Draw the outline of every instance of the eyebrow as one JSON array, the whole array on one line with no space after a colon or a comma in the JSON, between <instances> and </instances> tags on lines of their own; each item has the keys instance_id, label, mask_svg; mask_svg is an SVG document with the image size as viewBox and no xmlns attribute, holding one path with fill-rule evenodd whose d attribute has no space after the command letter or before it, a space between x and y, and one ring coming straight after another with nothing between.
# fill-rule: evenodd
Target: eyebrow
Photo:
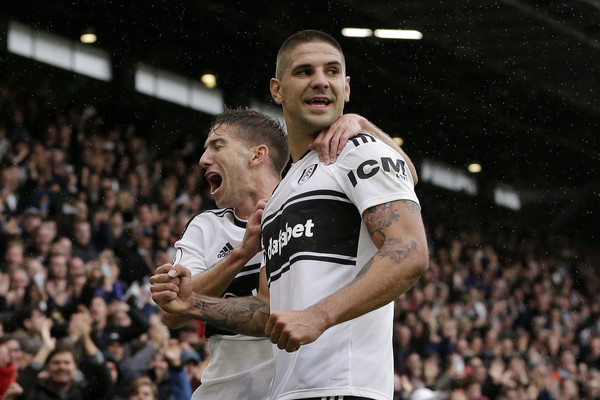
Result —
<instances>
[{"instance_id":1,"label":"eyebrow","mask_svg":"<svg viewBox=\"0 0 600 400\"><path fill-rule=\"evenodd\" d=\"M314 65L309 63L304 63L306 64L301 64L294 67L293 67L291 71L292 73L298 70L309 68L312 69L314 68ZM341 62L336 60L337 61L331 61L324 64L325 67L334 66L339 66L341 69L342 65Z\"/></svg>"},{"instance_id":2,"label":"eyebrow","mask_svg":"<svg viewBox=\"0 0 600 400\"><path fill-rule=\"evenodd\" d=\"M217 137L206 141L204 145L204 149L206 149L211 146L216 145L214 144L218 142L222 142L226 141L224 139L220 137Z\"/></svg>"}]
</instances>

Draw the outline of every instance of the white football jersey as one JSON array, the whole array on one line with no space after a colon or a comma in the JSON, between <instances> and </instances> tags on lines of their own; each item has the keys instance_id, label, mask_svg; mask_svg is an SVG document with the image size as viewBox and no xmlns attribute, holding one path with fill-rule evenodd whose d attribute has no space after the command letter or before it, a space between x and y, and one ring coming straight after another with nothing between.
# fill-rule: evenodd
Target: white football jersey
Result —
<instances>
[{"instance_id":1,"label":"white football jersey","mask_svg":"<svg viewBox=\"0 0 600 400\"><path fill-rule=\"evenodd\" d=\"M391 148L368 134L360 134L349 141L335 163L327 166L319 162L316 151L310 151L292 166L266 206L262 221L263 265L266 269L270 288L271 310L304 310L350 283L377 251L362 220L362 213L370 207L396 200L410 200L418 204L412 177L404 159ZM292 399L342 395L352 395L375 399L393 399L393 357L392 342L393 302L383 307L329 329L313 343L303 346L296 352L288 353L274 346L275 374L272 390L271 399Z\"/></svg>"},{"instance_id":2,"label":"white football jersey","mask_svg":"<svg viewBox=\"0 0 600 400\"><path fill-rule=\"evenodd\" d=\"M191 399L223 399L266 400L273 373L273 361L271 343L267 338L260 338L230 333L206 324L206 335L209 341L211 359L202 376L202 384L194 393ZM175 243L176 253L173 264L180 264L188 268L194 276L206 271L229 255L233 249L241 245L246 227L246 222L236 217L232 209L207 210L189 221L180 239ZM257 293L262 252L252 258L236 276L224 293L222 297L251 296Z\"/></svg>"}]
</instances>

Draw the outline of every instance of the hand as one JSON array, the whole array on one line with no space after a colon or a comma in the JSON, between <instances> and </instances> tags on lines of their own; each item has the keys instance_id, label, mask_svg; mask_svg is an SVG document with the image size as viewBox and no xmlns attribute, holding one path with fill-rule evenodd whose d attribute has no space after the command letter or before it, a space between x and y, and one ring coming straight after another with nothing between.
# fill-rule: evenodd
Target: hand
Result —
<instances>
[{"instance_id":1,"label":"hand","mask_svg":"<svg viewBox=\"0 0 600 400\"><path fill-rule=\"evenodd\" d=\"M327 165L334 163L346 144L349 138L356 136L362 130L361 123L364 118L356 114L344 114L339 117L330 127L320 132L315 140L309 147L312 150L316 150L318 154L319 160Z\"/></svg>"},{"instance_id":2,"label":"hand","mask_svg":"<svg viewBox=\"0 0 600 400\"><path fill-rule=\"evenodd\" d=\"M169 339L166 343L164 349L164 353L165 357L168 361L171 366L176 368L180 366L182 362L181 361L181 357L182 349L180 344L177 339Z\"/></svg>"},{"instance_id":3,"label":"hand","mask_svg":"<svg viewBox=\"0 0 600 400\"><path fill-rule=\"evenodd\" d=\"M303 311L287 310L272 312L265 327L265 332L273 344L277 344L278 348L289 352L293 352L299 350L300 346L314 342L324 331L325 327L320 327L318 322L322 320L320 315L318 315L309 308Z\"/></svg>"},{"instance_id":4,"label":"hand","mask_svg":"<svg viewBox=\"0 0 600 400\"><path fill-rule=\"evenodd\" d=\"M23 388L16 382L12 382L8 387L1 398L1 400L11 400L15 398L23 393Z\"/></svg>"},{"instance_id":5,"label":"hand","mask_svg":"<svg viewBox=\"0 0 600 400\"><path fill-rule=\"evenodd\" d=\"M160 323L149 328L148 332L150 344L157 349L162 349L166 345L170 338L170 334L169 330L166 325Z\"/></svg>"},{"instance_id":6,"label":"hand","mask_svg":"<svg viewBox=\"0 0 600 400\"><path fill-rule=\"evenodd\" d=\"M154 302L167 312L178 314L182 314L190 310L194 307L194 295L192 289L192 285L191 274L189 270L180 264L174 265L166 264L156 269L155 275L150 278L152 298Z\"/></svg>"},{"instance_id":7,"label":"hand","mask_svg":"<svg viewBox=\"0 0 600 400\"><path fill-rule=\"evenodd\" d=\"M241 247L243 251L252 257L256 254L261 251L261 221L264 209L268 199L260 199L257 204L255 211L249 216L246 226L246 230Z\"/></svg>"},{"instance_id":8,"label":"hand","mask_svg":"<svg viewBox=\"0 0 600 400\"><path fill-rule=\"evenodd\" d=\"M72 314L69 322L68 331L68 335L69 337L72 341L77 342L82 336L82 328L81 319L77 313L73 313L75 314Z\"/></svg>"},{"instance_id":9,"label":"hand","mask_svg":"<svg viewBox=\"0 0 600 400\"><path fill-rule=\"evenodd\" d=\"M53 319L47 318L43 323L41 328L40 333L42 339L43 347L50 351L54 350L56 342L56 338L51 336L51 329L53 325Z\"/></svg>"}]
</instances>

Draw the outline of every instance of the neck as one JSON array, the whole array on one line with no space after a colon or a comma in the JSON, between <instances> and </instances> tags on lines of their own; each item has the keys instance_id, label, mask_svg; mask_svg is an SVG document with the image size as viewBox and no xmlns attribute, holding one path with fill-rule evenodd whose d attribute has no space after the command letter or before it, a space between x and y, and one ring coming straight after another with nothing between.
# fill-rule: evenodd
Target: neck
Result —
<instances>
[{"instance_id":1,"label":"neck","mask_svg":"<svg viewBox=\"0 0 600 400\"><path fill-rule=\"evenodd\" d=\"M60 393L67 393L71 386L71 382L61 382L51 381L51 385L54 389L56 391Z\"/></svg>"},{"instance_id":2,"label":"neck","mask_svg":"<svg viewBox=\"0 0 600 400\"><path fill-rule=\"evenodd\" d=\"M257 202L262 199L268 199L279 182L279 179L272 174L265 172L264 174L260 174L250 182L248 182L248 187L252 188L242 203L234 208L236 217L243 220L248 220L251 214L255 211Z\"/></svg>"},{"instance_id":3,"label":"neck","mask_svg":"<svg viewBox=\"0 0 600 400\"><path fill-rule=\"evenodd\" d=\"M314 141L314 137L306 136L293 136L288 133L288 141L290 152L293 162L297 162L309 149L309 145Z\"/></svg>"},{"instance_id":4,"label":"neck","mask_svg":"<svg viewBox=\"0 0 600 400\"><path fill-rule=\"evenodd\" d=\"M320 131L315 131L307 126L300 126L297 124L288 123L286 119L288 135L288 144L292 161L297 162L309 149L309 145L312 144Z\"/></svg>"},{"instance_id":5,"label":"neck","mask_svg":"<svg viewBox=\"0 0 600 400\"><path fill-rule=\"evenodd\" d=\"M314 142L315 139L322 130L328 127L318 126L313 123L287 115L285 108L283 109L288 135L288 143L291 157L293 162L297 162L309 149L309 145Z\"/></svg>"}]
</instances>

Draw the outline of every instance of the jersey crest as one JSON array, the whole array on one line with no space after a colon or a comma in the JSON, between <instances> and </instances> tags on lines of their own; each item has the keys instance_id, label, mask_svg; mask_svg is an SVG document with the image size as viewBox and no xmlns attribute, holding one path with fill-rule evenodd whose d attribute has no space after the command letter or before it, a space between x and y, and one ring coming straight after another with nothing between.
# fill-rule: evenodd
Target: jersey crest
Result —
<instances>
[{"instance_id":1,"label":"jersey crest","mask_svg":"<svg viewBox=\"0 0 600 400\"><path fill-rule=\"evenodd\" d=\"M298 184L301 185L306 182L312 177L315 172L317 168L318 164L313 164L305 169L302 174L299 180L298 179Z\"/></svg>"}]
</instances>

